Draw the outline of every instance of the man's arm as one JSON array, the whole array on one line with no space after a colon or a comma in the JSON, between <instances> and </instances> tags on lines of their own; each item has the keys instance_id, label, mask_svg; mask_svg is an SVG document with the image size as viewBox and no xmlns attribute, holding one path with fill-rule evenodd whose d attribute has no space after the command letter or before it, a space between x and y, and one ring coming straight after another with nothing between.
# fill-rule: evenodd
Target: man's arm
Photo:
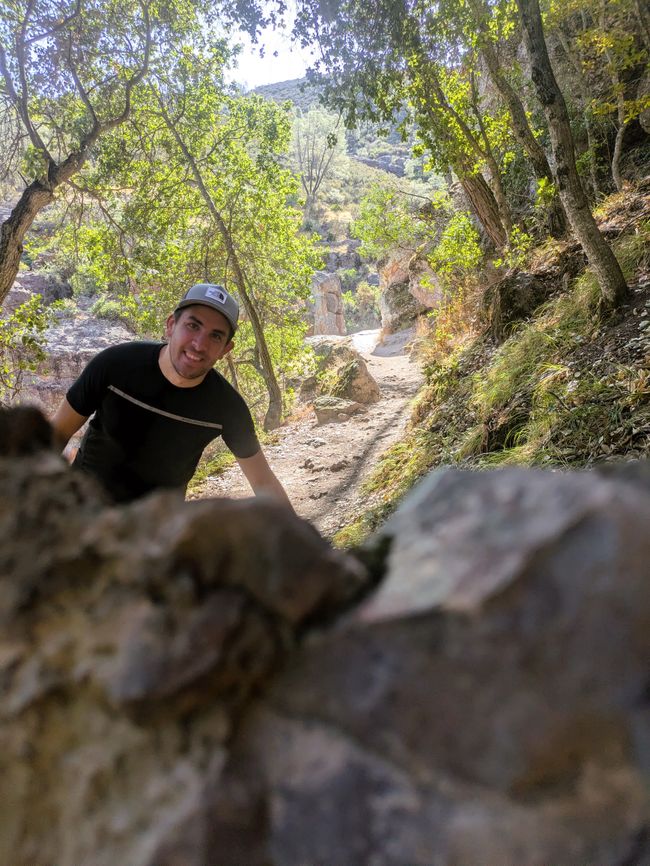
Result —
<instances>
[{"instance_id":1,"label":"man's arm","mask_svg":"<svg viewBox=\"0 0 650 866\"><path fill-rule=\"evenodd\" d=\"M63 451L67 445L69 440L83 425L87 421L87 416L83 416L74 411L65 397L50 420L54 431L55 441L56 447Z\"/></svg>"},{"instance_id":2,"label":"man's arm","mask_svg":"<svg viewBox=\"0 0 650 866\"><path fill-rule=\"evenodd\" d=\"M270 467L262 450L251 457L245 458L236 458L238 463L255 494L266 493L270 495L293 510L291 503L284 489Z\"/></svg>"}]
</instances>

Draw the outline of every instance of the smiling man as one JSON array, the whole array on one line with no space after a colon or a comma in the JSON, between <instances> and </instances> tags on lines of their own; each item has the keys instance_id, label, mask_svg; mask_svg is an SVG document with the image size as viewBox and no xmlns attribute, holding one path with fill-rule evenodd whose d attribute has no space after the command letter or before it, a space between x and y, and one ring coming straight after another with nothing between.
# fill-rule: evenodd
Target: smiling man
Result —
<instances>
[{"instance_id":1,"label":"smiling man","mask_svg":"<svg viewBox=\"0 0 650 866\"><path fill-rule=\"evenodd\" d=\"M116 502L130 501L159 488L175 488L185 491L206 445L220 435L235 457L255 494L268 493L291 508L285 491L268 464L259 444L249 409L241 396L213 366L231 350L240 312L236 300L221 286L203 283L191 287L166 322L166 343L134 342L108 348L92 359L68 392L51 421L62 449L90 416L90 421L73 465L98 478Z\"/></svg>"}]
</instances>

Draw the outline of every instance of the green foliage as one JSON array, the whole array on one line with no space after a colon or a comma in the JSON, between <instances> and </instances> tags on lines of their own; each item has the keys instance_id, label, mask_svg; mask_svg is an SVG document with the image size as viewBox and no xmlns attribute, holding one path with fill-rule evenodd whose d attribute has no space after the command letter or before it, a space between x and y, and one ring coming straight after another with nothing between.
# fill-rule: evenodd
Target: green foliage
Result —
<instances>
[{"instance_id":1,"label":"green foliage","mask_svg":"<svg viewBox=\"0 0 650 866\"><path fill-rule=\"evenodd\" d=\"M365 280L357 285L356 289L342 292L344 315L347 332L352 333L359 330L375 328L379 327L381 320L379 301L380 292L379 287L370 285Z\"/></svg>"},{"instance_id":2,"label":"green foliage","mask_svg":"<svg viewBox=\"0 0 650 866\"><path fill-rule=\"evenodd\" d=\"M439 275L445 278L459 278L473 271L481 262L483 255L480 245L478 232L474 223L467 212L452 212L451 217L444 227L438 242L432 252L427 256L431 266Z\"/></svg>"},{"instance_id":3,"label":"green foliage","mask_svg":"<svg viewBox=\"0 0 650 866\"><path fill-rule=\"evenodd\" d=\"M191 496L200 497L204 486L209 478L221 475L235 463L235 457L229 450L221 438L210 443L203 453L196 470L188 486L188 492Z\"/></svg>"},{"instance_id":4,"label":"green foliage","mask_svg":"<svg viewBox=\"0 0 650 866\"><path fill-rule=\"evenodd\" d=\"M407 197L388 187L373 186L362 200L358 219L353 222L351 229L352 236L361 240L360 254L367 258L376 260L395 250L414 251L427 235L427 228L415 218L413 205L409 201Z\"/></svg>"},{"instance_id":5,"label":"green foliage","mask_svg":"<svg viewBox=\"0 0 650 866\"><path fill-rule=\"evenodd\" d=\"M356 268L348 268L337 271L338 275L341 281L342 290L349 291L355 288L359 280L359 274Z\"/></svg>"},{"instance_id":6,"label":"green foliage","mask_svg":"<svg viewBox=\"0 0 650 866\"><path fill-rule=\"evenodd\" d=\"M533 243L533 239L531 235L518 227L514 226L510 234L507 246L502 257L495 259L493 264L497 267L519 268L524 266L532 249Z\"/></svg>"},{"instance_id":7,"label":"green foliage","mask_svg":"<svg viewBox=\"0 0 650 866\"><path fill-rule=\"evenodd\" d=\"M16 398L21 390L24 374L35 370L46 359L44 334L53 317L53 309L44 307L42 299L39 295L33 295L29 300L17 308L14 312L0 320L0 401L11 402Z\"/></svg>"},{"instance_id":8,"label":"green foliage","mask_svg":"<svg viewBox=\"0 0 650 866\"><path fill-rule=\"evenodd\" d=\"M120 321L124 321L129 322L130 318L119 300L111 298L105 294L100 294L95 301L91 308L92 314L97 318L115 322Z\"/></svg>"},{"instance_id":9,"label":"green foliage","mask_svg":"<svg viewBox=\"0 0 650 866\"><path fill-rule=\"evenodd\" d=\"M280 376L288 376L302 356L303 304L310 292L311 276L321 263L314 239L300 231L302 215L296 206L298 181L281 163L290 143L291 125L288 111L257 96L234 96L223 82L223 56L216 50L185 46L169 53L155 72L155 82L141 90L127 126L103 139L91 180L94 191L105 187L91 220L80 232L70 223L60 246L62 255L76 256L80 274L114 301L110 312L125 317L140 335L159 336L170 311L189 284L205 280L221 283L235 293L241 274L263 327L272 361ZM260 356L247 321L237 333L235 355L239 384L255 404L260 398ZM241 271L233 271L236 260Z\"/></svg>"}]
</instances>

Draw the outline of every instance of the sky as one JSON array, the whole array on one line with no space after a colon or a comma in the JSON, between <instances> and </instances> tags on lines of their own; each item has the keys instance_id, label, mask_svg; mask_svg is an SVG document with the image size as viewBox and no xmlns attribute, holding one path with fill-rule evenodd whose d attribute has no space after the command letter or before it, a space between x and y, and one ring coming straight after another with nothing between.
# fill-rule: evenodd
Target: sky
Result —
<instances>
[{"instance_id":1,"label":"sky","mask_svg":"<svg viewBox=\"0 0 650 866\"><path fill-rule=\"evenodd\" d=\"M244 86L246 90L262 85L303 77L310 62L310 53L296 45L292 45L287 31L268 30L263 33L257 45L252 45L249 38L245 33L233 40L242 44L244 48L238 59L238 67L232 71L229 77ZM264 57L259 57L259 51L262 44L265 50Z\"/></svg>"}]
</instances>

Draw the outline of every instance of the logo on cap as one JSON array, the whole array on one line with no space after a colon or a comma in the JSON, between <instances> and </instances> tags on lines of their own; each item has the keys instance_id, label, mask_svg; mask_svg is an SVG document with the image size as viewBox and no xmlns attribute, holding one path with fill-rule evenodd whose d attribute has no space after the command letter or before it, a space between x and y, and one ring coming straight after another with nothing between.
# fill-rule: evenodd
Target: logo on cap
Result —
<instances>
[{"instance_id":1,"label":"logo on cap","mask_svg":"<svg viewBox=\"0 0 650 866\"><path fill-rule=\"evenodd\" d=\"M225 293L221 288L217 286L211 285L205 292L205 297L216 301L220 303L225 305L226 301L226 297Z\"/></svg>"}]
</instances>

